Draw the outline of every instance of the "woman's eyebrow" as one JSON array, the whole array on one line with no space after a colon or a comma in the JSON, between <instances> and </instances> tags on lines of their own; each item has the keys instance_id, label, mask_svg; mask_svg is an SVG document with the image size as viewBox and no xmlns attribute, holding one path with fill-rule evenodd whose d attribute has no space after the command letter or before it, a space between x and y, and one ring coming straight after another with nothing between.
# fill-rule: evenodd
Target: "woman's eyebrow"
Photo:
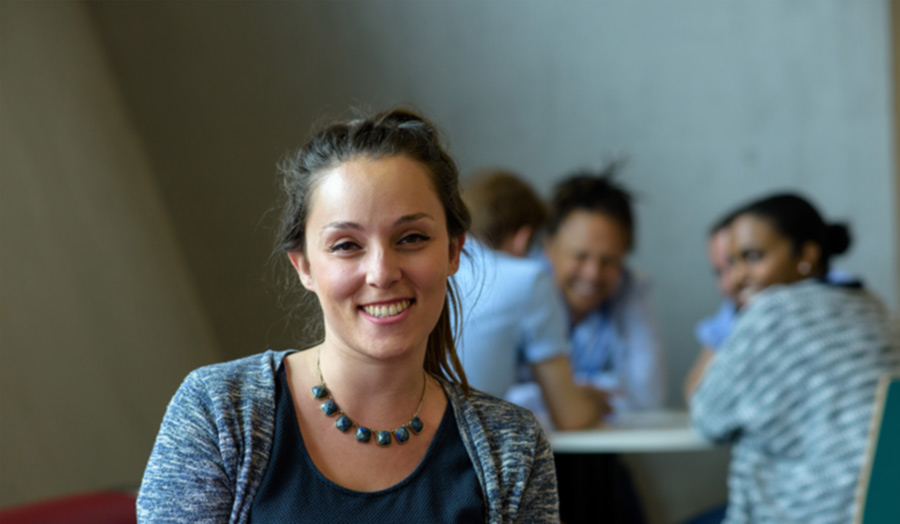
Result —
<instances>
[{"instance_id":1,"label":"woman's eyebrow","mask_svg":"<svg viewBox=\"0 0 900 524\"><path fill-rule=\"evenodd\" d=\"M347 229L361 231L365 228L359 223L348 221L335 221L325 225L321 230L340 229L338 230ZM417 213L401 216L395 221L395 225L398 225L413 222L423 219L434 220L432 216L424 212L422 213Z\"/></svg>"},{"instance_id":2,"label":"woman's eyebrow","mask_svg":"<svg viewBox=\"0 0 900 524\"><path fill-rule=\"evenodd\" d=\"M395 221L395 225L399 225L402 224L416 221L424 218L426 219L433 220L435 219L426 213L416 213L414 214L406 215L402 216Z\"/></svg>"},{"instance_id":3,"label":"woman's eyebrow","mask_svg":"<svg viewBox=\"0 0 900 524\"><path fill-rule=\"evenodd\" d=\"M363 227L359 224L354 222L344 221L336 221L325 225L321 230L336 229L342 229L363 230Z\"/></svg>"}]
</instances>

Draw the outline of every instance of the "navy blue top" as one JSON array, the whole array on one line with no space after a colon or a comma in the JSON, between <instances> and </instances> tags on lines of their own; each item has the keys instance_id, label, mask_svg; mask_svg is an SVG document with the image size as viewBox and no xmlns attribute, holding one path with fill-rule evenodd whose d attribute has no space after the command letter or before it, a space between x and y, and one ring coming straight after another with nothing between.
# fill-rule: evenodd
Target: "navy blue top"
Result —
<instances>
[{"instance_id":1,"label":"navy blue top","mask_svg":"<svg viewBox=\"0 0 900 524\"><path fill-rule=\"evenodd\" d=\"M463 443L451 408L446 409L438 429L422 461L410 475L394 486L375 492L361 492L342 487L329 480L316 468L305 447L296 417L283 364L276 375L276 405L274 439L271 457L258 492L253 501L250 516L250 523L304 522L309 523L410 522L484 522L486 517L483 495L474 467ZM353 433L343 434L335 427L335 438L353 439ZM372 453L380 452L373 440L362 445L373 447Z\"/></svg>"}]
</instances>

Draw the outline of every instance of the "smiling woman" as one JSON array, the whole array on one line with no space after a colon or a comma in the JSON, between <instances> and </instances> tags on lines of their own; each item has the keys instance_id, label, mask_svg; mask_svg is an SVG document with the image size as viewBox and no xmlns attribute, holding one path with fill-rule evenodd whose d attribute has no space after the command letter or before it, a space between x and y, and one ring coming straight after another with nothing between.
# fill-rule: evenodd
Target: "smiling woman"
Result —
<instances>
[{"instance_id":1,"label":"smiling woman","mask_svg":"<svg viewBox=\"0 0 900 524\"><path fill-rule=\"evenodd\" d=\"M558 522L557 495L553 458L546 438L530 412L468 388L451 335L449 316L455 302L450 277L457 271L470 218L459 194L456 166L440 145L434 126L411 112L394 110L368 118L333 125L319 132L282 166L286 199L279 241L304 288L313 293L322 308L325 338L310 350L273 352L199 369L188 377L171 402L145 474L137 504L140 522L358 522L364 514L366 521L471 522Z\"/></svg>"},{"instance_id":2,"label":"smiling woman","mask_svg":"<svg viewBox=\"0 0 900 524\"><path fill-rule=\"evenodd\" d=\"M328 169L313 191L315 205L311 208L306 229L306 251L292 249L287 253L305 287L316 294L324 312L327 339L333 342L336 349L353 353L359 348L365 355L422 361L429 336L444 307L448 279L458 268L463 235L449 236L442 206L422 165L402 155L377 159L359 158ZM331 359L331 352L325 355L326 361Z\"/></svg>"},{"instance_id":3,"label":"smiling woman","mask_svg":"<svg viewBox=\"0 0 900 524\"><path fill-rule=\"evenodd\" d=\"M792 522L843 523L852 521L854 494L862 463L878 377L900 370L900 342L891 327L888 310L858 282L829 277L830 259L846 251L851 241L847 227L841 224L827 224L810 202L795 194L777 194L751 202L733 213L729 227L729 275L740 311L736 326L720 348L697 367L699 384L689 398L694 425L709 439L733 442L732 463L729 475L729 502L724 522Z\"/></svg>"}]
</instances>

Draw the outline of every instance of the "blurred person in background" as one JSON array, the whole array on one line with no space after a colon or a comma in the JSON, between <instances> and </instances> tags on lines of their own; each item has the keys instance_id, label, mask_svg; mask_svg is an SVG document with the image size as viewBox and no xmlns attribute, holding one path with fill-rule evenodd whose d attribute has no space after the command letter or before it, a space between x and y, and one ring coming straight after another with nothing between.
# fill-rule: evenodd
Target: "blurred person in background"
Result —
<instances>
[{"instance_id":1,"label":"blurred person in background","mask_svg":"<svg viewBox=\"0 0 900 524\"><path fill-rule=\"evenodd\" d=\"M900 371L900 344L884 304L855 281L834 282L828 278L832 258L845 252L850 246L849 230L842 224L827 224L810 202L795 194L777 194L749 203L736 211L730 225L729 270L740 315L732 334L698 374L698 381L690 389L690 413L696 429L709 439L733 443L728 483L729 497L724 523L810 522L833 524L851 522L858 477L864 457L877 380L885 373Z\"/></svg>"},{"instance_id":2,"label":"blurred person in background","mask_svg":"<svg viewBox=\"0 0 900 524\"><path fill-rule=\"evenodd\" d=\"M731 276L729 261L730 232L729 227L733 218L731 213L714 224L707 238L707 253L709 264L715 276L717 287L723 297L722 303L716 313L699 321L695 329L695 336L700 345L700 351L685 381L685 399L689 399L690 393L707 363L731 333L737 320L736 287Z\"/></svg>"},{"instance_id":3,"label":"blurred person in background","mask_svg":"<svg viewBox=\"0 0 900 524\"><path fill-rule=\"evenodd\" d=\"M696 325L695 336L700 346L700 351L685 381L685 397L687 404L691 393L708 362L725 342L734 329L740 312L738 307L736 282L732 275L729 261L731 238L730 226L738 211L733 210L713 224L707 239L707 253L710 266L715 276L717 287L723 297L720 307L715 314L703 319ZM824 279L835 284L856 285L860 282L848 273L830 266Z\"/></svg>"},{"instance_id":4,"label":"blurred person in background","mask_svg":"<svg viewBox=\"0 0 900 524\"><path fill-rule=\"evenodd\" d=\"M662 409L666 390L662 346L651 309L650 285L648 279L627 266L626 260L635 245L635 220L629 193L613 179L619 164L612 164L600 173L584 172L576 173L557 184L551 199L543 251L566 302L569 337L572 348L571 366L576 383L595 387L604 391L613 413L634 410ZM571 522L607 522L636 524L645 522L643 507L627 467L616 455L556 454L560 492L560 507L563 520ZM615 472L614 490L604 494L591 489L598 471L611 469Z\"/></svg>"},{"instance_id":5,"label":"blurred person in background","mask_svg":"<svg viewBox=\"0 0 900 524\"><path fill-rule=\"evenodd\" d=\"M463 197L472 216L471 234L466 245L467 254L454 278L463 312L461 337L458 342L460 358L471 386L495 395L516 401L510 390L519 391L523 388L534 388L541 402L522 404L534 410L546 426L564 430L584 428L596 423L608 410L603 394L591 388L576 386L571 375L565 306L551 274L541 261L526 257L536 234L543 227L546 216L545 206L530 186L515 174L501 170L486 170L469 177L463 185ZM520 371L523 366L534 381L523 385Z\"/></svg>"},{"instance_id":6,"label":"blurred person in background","mask_svg":"<svg viewBox=\"0 0 900 524\"><path fill-rule=\"evenodd\" d=\"M666 388L662 347L652 312L650 285L648 279L628 267L626 261L635 244L635 223L630 194L612 179L618 165L613 164L601 173L578 173L558 183L552 196L544 252L554 271L556 283L562 291L567 305L573 372L577 383L594 386L607 392L613 410L657 409L663 407Z\"/></svg>"}]
</instances>

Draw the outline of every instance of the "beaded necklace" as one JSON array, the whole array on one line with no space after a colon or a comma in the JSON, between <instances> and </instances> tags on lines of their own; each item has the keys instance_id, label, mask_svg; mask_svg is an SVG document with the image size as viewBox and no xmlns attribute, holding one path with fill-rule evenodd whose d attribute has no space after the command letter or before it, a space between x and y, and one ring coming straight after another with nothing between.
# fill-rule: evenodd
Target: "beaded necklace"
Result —
<instances>
[{"instance_id":1,"label":"beaded necklace","mask_svg":"<svg viewBox=\"0 0 900 524\"><path fill-rule=\"evenodd\" d=\"M340 409L327 388L320 366L321 346L317 351L316 365L320 384L312 387L312 394L315 399L326 399L320 406L324 414L329 417L336 415L335 426L342 432L346 432L353 427L357 428L355 438L362 443L368 443L373 433L371 429L360 425L348 417L344 411ZM401 444L407 441L410 436L410 430L414 434L420 433L424 427L422 420L418 416L424 402L425 392L427 385L427 376L423 386L422 395L418 406L411 420L395 429L374 431L377 444L383 447L392 444L392 436Z\"/></svg>"}]
</instances>

